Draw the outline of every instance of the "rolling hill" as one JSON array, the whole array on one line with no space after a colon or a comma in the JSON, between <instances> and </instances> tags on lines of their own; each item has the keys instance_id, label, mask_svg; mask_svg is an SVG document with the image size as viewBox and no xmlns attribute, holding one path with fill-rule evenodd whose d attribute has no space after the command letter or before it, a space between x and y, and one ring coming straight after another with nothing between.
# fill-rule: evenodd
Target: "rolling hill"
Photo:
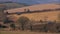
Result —
<instances>
[{"instance_id":1,"label":"rolling hill","mask_svg":"<svg viewBox=\"0 0 60 34\"><path fill-rule=\"evenodd\" d=\"M1 4L2 4L6 6L6 9L10 9L19 8L24 7L29 5L23 3L19 3L7 2L4 2L0 3Z\"/></svg>"},{"instance_id":2,"label":"rolling hill","mask_svg":"<svg viewBox=\"0 0 60 34\"><path fill-rule=\"evenodd\" d=\"M15 20L15 21L20 18L19 17L24 16L28 17L29 19L32 19L32 20L38 20L39 21L40 20L40 17L43 18L43 20L45 15L48 15L50 20L53 20L53 19L55 20L56 17L55 17L58 14L58 12L60 13L59 11L50 11L50 12L47 12L47 11L44 12L45 11L41 12L42 10L46 10L47 9L48 10L48 9L52 9L52 10L57 8L60 8L60 5L57 4L38 4L38 5L32 5L32 6L28 6L28 7L16 8L16 9L7 10L8 11L8 13L24 12L24 9L29 9L31 11L41 10L40 12L37 11L38 13L26 13L26 14L21 14L22 15L12 14L8 16L13 16L14 18L13 20ZM53 16L53 17L50 17L50 16ZM51 14L51 13L53 13ZM41 17L42 16L42 17ZM54 17L55 17L55 18Z\"/></svg>"},{"instance_id":3,"label":"rolling hill","mask_svg":"<svg viewBox=\"0 0 60 34\"><path fill-rule=\"evenodd\" d=\"M31 11L42 10L47 9L51 9L60 8L60 5L56 4L36 4L38 5L27 6L28 7L17 8L9 10L6 10L10 13L20 12L24 12L24 9L29 9Z\"/></svg>"}]
</instances>

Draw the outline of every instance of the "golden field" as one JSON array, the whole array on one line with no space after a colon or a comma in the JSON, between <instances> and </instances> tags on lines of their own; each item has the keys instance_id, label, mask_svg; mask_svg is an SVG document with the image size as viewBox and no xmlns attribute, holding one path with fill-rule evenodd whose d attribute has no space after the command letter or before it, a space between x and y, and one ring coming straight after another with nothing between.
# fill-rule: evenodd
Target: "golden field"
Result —
<instances>
[{"instance_id":1,"label":"golden field","mask_svg":"<svg viewBox=\"0 0 60 34\"><path fill-rule=\"evenodd\" d=\"M51 9L60 8L60 5L56 4L38 4L36 5L28 6L20 8L11 9L7 10L9 13L21 12L24 12L24 9L29 9L31 11L42 10L47 9Z\"/></svg>"},{"instance_id":2,"label":"golden field","mask_svg":"<svg viewBox=\"0 0 60 34\"><path fill-rule=\"evenodd\" d=\"M27 17L31 20L40 21L38 20L43 20L46 18L44 17L48 17L46 19L48 20L55 21L53 20L58 20L58 15L60 12L60 11L55 11L51 12L47 12L35 13L31 13L30 15L30 13L18 15L14 14L12 16L16 18L13 20L17 20L19 17L23 16Z\"/></svg>"},{"instance_id":3,"label":"golden field","mask_svg":"<svg viewBox=\"0 0 60 34\"><path fill-rule=\"evenodd\" d=\"M8 15L8 17L11 17L9 18L15 21L16 21L20 18L19 17L23 16L27 17L31 20L38 21L42 20L45 21L43 20L52 21L56 21L54 20L58 21L59 18L58 17L59 13L60 15L60 10L56 11L50 11L46 12L48 11L44 12L45 11L41 12L38 12L38 11L34 13L27 13L19 15L15 14ZM26 7L21 8L11 9L7 10L9 14L10 13L20 12L24 12L24 9L30 9L30 11L42 10L49 9L53 9L60 8L60 5L56 4L41 4L39 5L34 5ZM50 33L38 32L26 31L0 31L0 34L60 34L60 33Z\"/></svg>"},{"instance_id":4,"label":"golden field","mask_svg":"<svg viewBox=\"0 0 60 34\"><path fill-rule=\"evenodd\" d=\"M58 15L60 14L60 10L58 11L47 11L43 12L45 11L39 12L37 11L37 13L28 13L19 15L15 14L11 15L14 17L16 18L14 20L20 19L18 18L22 16L28 17L30 20L40 21L38 20L43 20L44 22L45 18L48 22L49 20L52 21L56 21L54 20L58 21ZM39 4L41 5L37 4L39 5L34 5L26 7L13 9L7 10L8 12L9 13L22 12L24 12L24 9L29 9L30 11L43 10L47 9L46 10L50 9L54 10L52 9L60 8L60 5L56 4ZM10 15L9 15L9 16L10 16Z\"/></svg>"}]
</instances>

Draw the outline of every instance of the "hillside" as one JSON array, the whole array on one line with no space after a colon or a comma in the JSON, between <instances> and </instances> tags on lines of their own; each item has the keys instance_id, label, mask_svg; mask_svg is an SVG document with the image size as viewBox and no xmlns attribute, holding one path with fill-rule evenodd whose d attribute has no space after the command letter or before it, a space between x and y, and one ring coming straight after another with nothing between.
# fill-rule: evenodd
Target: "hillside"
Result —
<instances>
[{"instance_id":1,"label":"hillside","mask_svg":"<svg viewBox=\"0 0 60 34\"><path fill-rule=\"evenodd\" d=\"M37 5L34 5L26 7L19 8L8 10L6 10L10 13L23 12L24 12L24 9L30 9L30 11L43 10L49 9L53 9L60 8L60 5L54 4L41 4ZM40 20L40 16L41 18L45 19L44 18L45 15L48 15L50 20L51 18L53 20L54 18L55 20L54 15L57 15L58 12L60 13L58 10L57 12L55 11L50 11L52 12L48 12L44 13L46 12L39 13L41 12L35 13L28 13L19 15L15 14L9 16L13 16L15 21L16 20L20 17L23 16L25 16L31 19L36 20ZM50 16L54 16L53 17L50 18ZM37 17L38 15L38 19ZM52 13L52 14L51 15L51 13ZM41 16L42 16L43 17L41 17ZM43 15L44 15L44 16L43 16Z\"/></svg>"},{"instance_id":2,"label":"hillside","mask_svg":"<svg viewBox=\"0 0 60 34\"><path fill-rule=\"evenodd\" d=\"M19 12L24 12L24 9L30 9L30 11L42 10L47 9L51 9L60 8L60 5L56 4L36 4L38 5L27 6L28 7L17 8L9 10L6 10L10 13Z\"/></svg>"},{"instance_id":3,"label":"hillside","mask_svg":"<svg viewBox=\"0 0 60 34\"><path fill-rule=\"evenodd\" d=\"M7 9L19 8L24 7L29 5L23 3L19 3L7 2L2 2L4 3L0 3L1 4L5 5Z\"/></svg>"}]
</instances>

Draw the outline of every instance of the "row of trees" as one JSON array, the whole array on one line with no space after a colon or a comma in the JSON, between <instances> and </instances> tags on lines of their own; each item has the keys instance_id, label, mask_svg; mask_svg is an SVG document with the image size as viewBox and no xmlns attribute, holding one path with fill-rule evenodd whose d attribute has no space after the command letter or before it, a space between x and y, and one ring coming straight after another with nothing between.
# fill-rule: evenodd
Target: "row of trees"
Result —
<instances>
[{"instance_id":1,"label":"row of trees","mask_svg":"<svg viewBox=\"0 0 60 34\"><path fill-rule=\"evenodd\" d=\"M22 27L20 27L23 31L26 27L25 28L26 24L28 26L29 26L31 31L33 30L33 26L31 25L33 25L30 19L24 16L21 17L17 20L18 24ZM16 26L14 22L13 24L13 21L8 20L10 19L8 19L3 22L5 23L10 23L11 22L10 27L13 29L11 30L15 30ZM53 24L57 21L54 21L54 23L50 22L48 22L49 26L51 24ZM44 26L44 29L47 30L46 26ZM40 23L44 21L40 20ZM43 25L42 24L42 26L43 26ZM29 24L29 25L28 25L28 24Z\"/></svg>"},{"instance_id":2,"label":"row of trees","mask_svg":"<svg viewBox=\"0 0 60 34\"><path fill-rule=\"evenodd\" d=\"M23 16L21 17L17 20L17 21L19 25L20 25L22 30L24 30L24 26L28 24L30 20L29 19L29 18ZM14 31L16 27L14 21L13 20L9 20L9 18L7 18L4 20L4 24L10 24L10 26Z\"/></svg>"}]
</instances>

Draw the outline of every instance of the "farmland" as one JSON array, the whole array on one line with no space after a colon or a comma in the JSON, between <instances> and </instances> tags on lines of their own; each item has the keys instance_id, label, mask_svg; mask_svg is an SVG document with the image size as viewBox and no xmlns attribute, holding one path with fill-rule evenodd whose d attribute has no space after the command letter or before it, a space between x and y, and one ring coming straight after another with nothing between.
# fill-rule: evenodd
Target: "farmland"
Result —
<instances>
[{"instance_id":1,"label":"farmland","mask_svg":"<svg viewBox=\"0 0 60 34\"><path fill-rule=\"evenodd\" d=\"M60 34L60 33L46 33L42 32L44 33L40 32L36 32L26 31L0 31L0 34Z\"/></svg>"}]
</instances>

